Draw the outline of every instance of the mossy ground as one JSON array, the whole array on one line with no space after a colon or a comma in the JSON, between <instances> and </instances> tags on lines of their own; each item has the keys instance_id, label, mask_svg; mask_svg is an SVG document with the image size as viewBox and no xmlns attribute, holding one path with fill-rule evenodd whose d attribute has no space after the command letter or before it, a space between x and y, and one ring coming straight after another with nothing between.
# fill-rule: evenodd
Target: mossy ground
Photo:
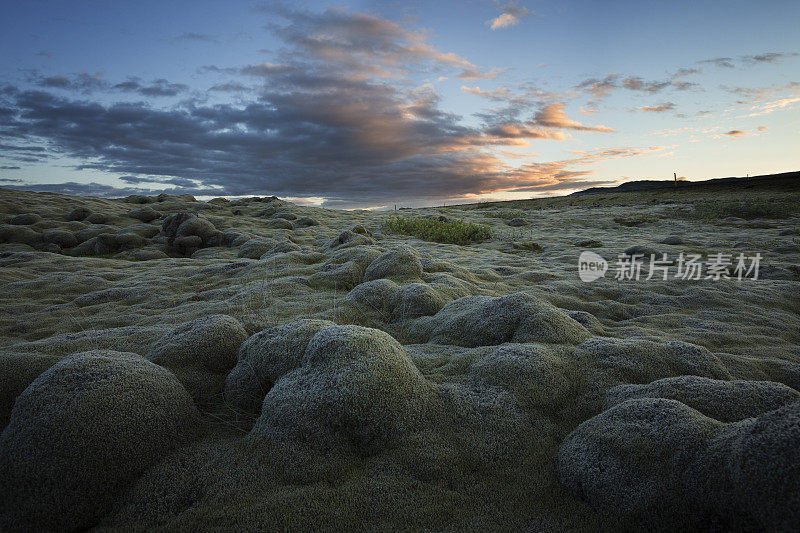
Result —
<instances>
[{"instance_id":1,"label":"mossy ground","mask_svg":"<svg viewBox=\"0 0 800 533\"><path fill-rule=\"evenodd\" d=\"M364 268L378 255L403 243L420 254L422 276L398 281L401 289L412 283L426 284L446 302L464 295L501 296L523 291L568 313L586 312L598 324L589 331L618 339L691 342L720 355L730 374L738 379L785 379L800 363L800 252L774 253L775 247L800 243L798 233L778 234L800 227L796 210L779 219L774 211L759 211L760 217L694 216L707 202L741 202L741 191L705 193L678 189L407 210L402 217L388 212L327 210L286 204L282 209L320 221L320 226L273 229L263 201L202 203L175 199L151 206L166 214L193 209L217 227L291 242L301 249L252 259L237 257L239 246L204 248L191 257L135 261L122 254L83 258L43 252L15 243L0 244L0 349L12 353L54 358L82 350L107 348L145 354L151 343L177 324L216 313L234 316L252 333L307 317L382 329L402 342L425 379L440 390L468 391L483 411L435 431L420 431L370 456L342 451L326 455L284 443L253 443L245 438L257 415L236 409L219 397L204 407L204 439L166 456L134 483L99 526L110 529L141 526L191 530L225 527L247 530L281 528L610 531L637 525L601 515L559 484L553 465L561 442L577 425L601 411L603 391L613 385L606 368L589 356L576 356L573 345L544 345L548 360L570 362L557 366L569 385L555 377L530 383L500 376L489 385L475 376L489 368L482 361L493 348L408 343L426 317L407 320L388 310L355 305L346 298L350 290L361 285ZM616 281L612 274L591 284L579 281L576 270L581 241L606 257L613 271L615 256L631 245L648 246L673 256L686 251L762 253L762 279L754 281ZM110 215L115 228L140 222L124 215L139 206L115 200L0 190L0 217L35 211L44 218L33 229L66 227L65 216L77 205ZM800 191L747 188L752 205L800 205ZM629 384L663 378L667 371L654 363L653 368L631 366L614 372ZM500 428L519 423L539 428L530 439L504 448ZM358 224L373 235L352 246L335 239ZM512 418L497 397L519 405L520 418ZM685 245L658 244L669 235L681 235ZM516 217L528 221L524 228L510 228L506 222Z\"/></svg>"}]
</instances>

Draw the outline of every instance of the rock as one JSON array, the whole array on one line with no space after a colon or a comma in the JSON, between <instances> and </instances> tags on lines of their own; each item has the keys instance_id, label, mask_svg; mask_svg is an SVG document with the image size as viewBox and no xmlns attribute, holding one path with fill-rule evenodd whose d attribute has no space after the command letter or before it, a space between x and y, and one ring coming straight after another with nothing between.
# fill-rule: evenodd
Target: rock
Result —
<instances>
[{"instance_id":1,"label":"rock","mask_svg":"<svg viewBox=\"0 0 800 533\"><path fill-rule=\"evenodd\" d=\"M593 240L589 239L590 240L585 240L579 241L574 244L576 247L585 248L592 248L603 247L603 243L597 240Z\"/></svg>"},{"instance_id":2,"label":"rock","mask_svg":"<svg viewBox=\"0 0 800 533\"><path fill-rule=\"evenodd\" d=\"M14 225L5 225L0 225L0 243L18 243L32 245L41 242L42 234L41 234L26 226Z\"/></svg>"},{"instance_id":3,"label":"rock","mask_svg":"<svg viewBox=\"0 0 800 533\"><path fill-rule=\"evenodd\" d=\"M667 237L660 241L659 242L663 244L672 245L680 245L684 244L684 243L683 239L679 236L673 235Z\"/></svg>"},{"instance_id":4,"label":"rock","mask_svg":"<svg viewBox=\"0 0 800 533\"><path fill-rule=\"evenodd\" d=\"M157 219L161 217L161 213L148 206L128 211L127 216L141 221L147 223Z\"/></svg>"},{"instance_id":5,"label":"rock","mask_svg":"<svg viewBox=\"0 0 800 533\"><path fill-rule=\"evenodd\" d=\"M382 278L393 279L397 279L420 278L424 272L419 258L419 254L411 247L404 245L399 245L382 254L369 265L364 273L364 281L369 281Z\"/></svg>"},{"instance_id":6,"label":"rock","mask_svg":"<svg viewBox=\"0 0 800 533\"><path fill-rule=\"evenodd\" d=\"M422 283L413 283L404 287L397 296L397 301L392 316L392 320L403 322L423 316L435 315L449 300L430 285Z\"/></svg>"},{"instance_id":7,"label":"rock","mask_svg":"<svg viewBox=\"0 0 800 533\"><path fill-rule=\"evenodd\" d=\"M104 255L113 254L123 250L129 250L143 246L148 242L142 237L134 233L122 233L118 234L104 233L96 236L93 250L96 255Z\"/></svg>"},{"instance_id":8,"label":"rock","mask_svg":"<svg viewBox=\"0 0 800 533\"><path fill-rule=\"evenodd\" d=\"M94 225L75 232L75 236L80 244L104 233L110 233L112 234L117 232L118 228L106 225Z\"/></svg>"},{"instance_id":9,"label":"rock","mask_svg":"<svg viewBox=\"0 0 800 533\"><path fill-rule=\"evenodd\" d=\"M791 236L800 235L800 231L794 228L788 228L790 229L785 229L779 232L778 236Z\"/></svg>"},{"instance_id":10,"label":"rock","mask_svg":"<svg viewBox=\"0 0 800 533\"><path fill-rule=\"evenodd\" d=\"M99 350L71 355L51 367L32 382L17 398L8 425L0 436L0 476L3 480L4 495L0 502L0 527L5 530L82 530L94 526L110 509L121 490L153 463L194 436L199 416L187 393L172 374L134 354Z\"/></svg>"},{"instance_id":11,"label":"rock","mask_svg":"<svg viewBox=\"0 0 800 533\"><path fill-rule=\"evenodd\" d=\"M151 203L155 201L155 199L151 197L143 195L130 195L122 200L127 203L140 204L146 204Z\"/></svg>"},{"instance_id":12,"label":"rock","mask_svg":"<svg viewBox=\"0 0 800 533\"><path fill-rule=\"evenodd\" d=\"M133 233L141 236L147 239L151 238L158 234L160 230L157 226L145 223L140 224L133 224L122 228L116 233Z\"/></svg>"},{"instance_id":13,"label":"rock","mask_svg":"<svg viewBox=\"0 0 800 533\"><path fill-rule=\"evenodd\" d=\"M576 388L579 384L578 373L572 361L555 350L541 344L523 344L507 343L494 348L485 355L478 357L470 366L468 374L470 379L484 386L499 387L513 394L525 408L544 411L549 413L558 411L574 397Z\"/></svg>"},{"instance_id":14,"label":"rock","mask_svg":"<svg viewBox=\"0 0 800 533\"><path fill-rule=\"evenodd\" d=\"M236 365L226 378L225 399L241 409L259 413L265 396L275 382L284 375L300 366L307 346L313 337L321 330L335 324L322 320L303 319L283 326L266 329L248 338L241 346L238 352Z\"/></svg>"},{"instance_id":15,"label":"rock","mask_svg":"<svg viewBox=\"0 0 800 533\"><path fill-rule=\"evenodd\" d=\"M353 288L346 297L347 301L364 307L370 311L376 312L388 319L396 306L396 299L401 287L396 283L390 280L382 278L362 283Z\"/></svg>"},{"instance_id":16,"label":"rock","mask_svg":"<svg viewBox=\"0 0 800 533\"><path fill-rule=\"evenodd\" d=\"M478 346L498 345L507 342L578 343L591 336L588 331L564 312L545 301L535 298L529 294L520 292L501 297L469 296L458 299L445 305L435 316L422 318L417 323L417 333L427 342L471 347Z\"/></svg>"},{"instance_id":17,"label":"rock","mask_svg":"<svg viewBox=\"0 0 800 533\"><path fill-rule=\"evenodd\" d=\"M258 259L271 249L278 243L273 239L261 237L250 239L240 246L237 256L241 258L245 258Z\"/></svg>"},{"instance_id":18,"label":"rock","mask_svg":"<svg viewBox=\"0 0 800 533\"><path fill-rule=\"evenodd\" d=\"M712 442L705 453L697 457L692 467L685 469L683 479L687 495L705 514L713 516L722 529L748 531L797 531L800 526L800 401L731 425Z\"/></svg>"},{"instance_id":19,"label":"rock","mask_svg":"<svg viewBox=\"0 0 800 533\"><path fill-rule=\"evenodd\" d=\"M157 364L171 368L196 365L215 373L227 373L236 365L238 349L248 337L247 333L236 319L227 315L210 315L182 324L155 342L147 353L147 359Z\"/></svg>"},{"instance_id":20,"label":"rock","mask_svg":"<svg viewBox=\"0 0 800 533\"><path fill-rule=\"evenodd\" d=\"M42 373L61 359L61 356L35 353L18 353L4 351L0 356L0 428L4 428L7 424L16 398L24 389Z\"/></svg>"},{"instance_id":21,"label":"rock","mask_svg":"<svg viewBox=\"0 0 800 533\"><path fill-rule=\"evenodd\" d=\"M434 400L432 386L424 379L399 343L383 331L357 326L331 326L320 331L313 337L306 350L301 367L281 377L265 397L260 416L250 434L253 439L271 438L294 441L325 449L339 445L352 446L365 453L371 453L393 440L407 434L424 421L426 411Z\"/></svg>"},{"instance_id":22,"label":"rock","mask_svg":"<svg viewBox=\"0 0 800 533\"><path fill-rule=\"evenodd\" d=\"M287 241L281 241L271 248L261 256L261 260L276 254L280 254L298 251L303 250L300 246L290 241L286 240Z\"/></svg>"},{"instance_id":23,"label":"rock","mask_svg":"<svg viewBox=\"0 0 800 533\"><path fill-rule=\"evenodd\" d=\"M164 218L162 225L162 233L167 237L167 244L171 246L178 252L188 257L202 247L219 246L222 233L208 220L187 211L183 211Z\"/></svg>"},{"instance_id":24,"label":"rock","mask_svg":"<svg viewBox=\"0 0 800 533\"><path fill-rule=\"evenodd\" d=\"M273 229L288 229L290 230L294 228L294 224L288 220L281 218L276 218L274 219L270 219L267 224L268 228Z\"/></svg>"},{"instance_id":25,"label":"rock","mask_svg":"<svg viewBox=\"0 0 800 533\"><path fill-rule=\"evenodd\" d=\"M637 255L642 257L648 260L651 256L655 256L658 260L661 256L658 250L647 246L639 245L635 245L625 249L624 254L631 256Z\"/></svg>"},{"instance_id":26,"label":"rock","mask_svg":"<svg viewBox=\"0 0 800 533\"><path fill-rule=\"evenodd\" d=\"M91 215L91 211L87 208L83 207L77 207L71 211L66 217L67 221L82 221Z\"/></svg>"},{"instance_id":27,"label":"rock","mask_svg":"<svg viewBox=\"0 0 800 533\"><path fill-rule=\"evenodd\" d=\"M639 398L624 401L579 425L563 442L559 451L557 469L562 484L603 514L623 517L642 529L681 530L792 531L800 526L800 401L728 424L707 417L677 400L658 398Z\"/></svg>"},{"instance_id":28,"label":"rock","mask_svg":"<svg viewBox=\"0 0 800 533\"><path fill-rule=\"evenodd\" d=\"M792 253L800 253L800 245L794 244L785 244L774 248L770 251L773 253L787 254Z\"/></svg>"},{"instance_id":29,"label":"rock","mask_svg":"<svg viewBox=\"0 0 800 533\"><path fill-rule=\"evenodd\" d=\"M42 240L46 243L53 243L58 245L62 248L71 248L78 245L78 241L73 232L62 230L48 230L42 236Z\"/></svg>"},{"instance_id":30,"label":"rock","mask_svg":"<svg viewBox=\"0 0 800 533\"><path fill-rule=\"evenodd\" d=\"M321 225L317 219L310 217L301 217L294 221L294 227L298 228L314 226Z\"/></svg>"},{"instance_id":31,"label":"rock","mask_svg":"<svg viewBox=\"0 0 800 533\"><path fill-rule=\"evenodd\" d=\"M780 383L768 381L727 381L691 376L680 376L661 379L645 385L621 385L609 390L606 395L606 408L611 407L630 399L647 398L663 398L677 400L711 418L724 422L733 422L757 416L800 400L800 392Z\"/></svg>"},{"instance_id":32,"label":"rock","mask_svg":"<svg viewBox=\"0 0 800 533\"><path fill-rule=\"evenodd\" d=\"M144 248L132 251L129 256L131 260L138 261L146 261L151 260L166 259L170 257L160 249L146 247Z\"/></svg>"},{"instance_id":33,"label":"rock","mask_svg":"<svg viewBox=\"0 0 800 533\"><path fill-rule=\"evenodd\" d=\"M581 343L576 349L575 357L584 357L599 370L594 378L599 381L603 379L614 385L625 383L648 383L661 378L689 375L726 380L732 377L721 360L707 349L693 344L675 341L661 342L639 339L618 339L606 337L595 337Z\"/></svg>"},{"instance_id":34,"label":"rock","mask_svg":"<svg viewBox=\"0 0 800 533\"><path fill-rule=\"evenodd\" d=\"M235 318L225 315L211 315L182 324L153 343L146 355L147 359L172 370L183 385L199 405L211 404L221 397L224 391L226 374L236 365L238 349L248 337L247 331Z\"/></svg>"},{"instance_id":35,"label":"rock","mask_svg":"<svg viewBox=\"0 0 800 533\"><path fill-rule=\"evenodd\" d=\"M230 205L230 201L226 198L222 197L217 197L212 199L207 202L208 204L222 206L226 206Z\"/></svg>"},{"instance_id":36,"label":"rock","mask_svg":"<svg viewBox=\"0 0 800 533\"><path fill-rule=\"evenodd\" d=\"M520 227L528 225L527 221L521 218L511 218L506 224L512 227Z\"/></svg>"},{"instance_id":37,"label":"rock","mask_svg":"<svg viewBox=\"0 0 800 533\"><path fill-rule=\"evenodd\" d=\"M36 223L42 220L42 217L40 215L33 213L26 213L20 214L14 216L10 219L9 223L13 225L31 225Z\"/></svg>"},{"instance_id":38,"label":"rock","mask_svg":"<svg viewBox=\"0 0 800 533\"><path fill-rule=\"evenodd\" d=\"M92 213L85 218L84 221L93 224L108 224L111 222L111 218L109 215L101 213Z\"/></svg>"},{"instance_id":39,"label":"rock","mask_svg":"<svg viewBox=\"0 0 800 533\"><path fill-rule=\"evenodd\" d=\"M271 217L271 218L276 219L281 218L289 221L293 221L297 219L297 216L289 211L279 211L274 213Z\"/></svg>"},{"instance_id":40,"label":"rock","mask_svg":"<svg viewBox=\"0 0 800 533\"><path fill-rule=\"evenodd\" d=\"M336 250L344 248L366 245L371 245L376 242L368 235L346 230L337 237L325 243L327 248Z\"/></svg>"},{"instance_id":41,"label":"rock","mask_svg":"<svg viewBox=\"0 0 800 533\"><path fill-rule=\"evenodd\" d=\"M350 232L371 237L373 236L372 232L371 232L362 225L357 225L350 229Z\"/></svg>"},{"instance_id":42,"label":"rock","mask_svg":"<svg viewBox=\"0 0 800 533\"><path fill-rule=\"evenodd\" d=\"M710 438L722 431L724 425L674 400L645 398L626 401L580 424L563 442L558 453L557 466L558 475L562 484L604 515L622 515L649 529L678 530L689 526L694 519L682 488L680 477L683 471L707 445Z\"/></svg>"}]
</instances>

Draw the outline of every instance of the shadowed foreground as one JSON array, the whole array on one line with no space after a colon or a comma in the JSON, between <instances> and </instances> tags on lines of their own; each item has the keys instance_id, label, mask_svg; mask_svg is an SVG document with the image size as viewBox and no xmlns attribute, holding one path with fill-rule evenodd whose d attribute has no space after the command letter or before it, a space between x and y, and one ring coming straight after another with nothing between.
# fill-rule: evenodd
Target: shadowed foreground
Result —
<instances>
[{"instance_id":1,"label":"shadowed foreground","mask_svg":"<svg viewBox=\"0 0 800 533\"><path fill-rule=\"evenodd\" d=\"M197 202L191 197L82 198L0 190L0 277L3 311L0 315L0 480L0 530L44 529L382 529L675 530L692 527L725 530L800 529L800 194L792 181L778 187L747 184L748 212L734 217L743 189L607 192L548 200L401 211L404 217L443 217L489 227L491 237L468 244L440 244L393 232L385 223L390 213L306 208L273 198ZM616 281L613 270L617 255L636 245L641 253L762 254L759 279ZM607 276L588 284L577 279L577 257L588 248L610 261Z\"/></svg>"}]
</instances>

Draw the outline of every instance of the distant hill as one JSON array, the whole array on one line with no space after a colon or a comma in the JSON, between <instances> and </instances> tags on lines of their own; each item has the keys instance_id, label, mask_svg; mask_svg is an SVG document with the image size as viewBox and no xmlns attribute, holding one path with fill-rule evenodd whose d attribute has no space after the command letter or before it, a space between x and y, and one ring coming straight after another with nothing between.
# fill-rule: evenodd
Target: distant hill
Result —
<instances>
[{"instance_id":1,"label":"distant hill","mask_svg":"<svg viewBox=\"0 0 800 533\"><path fill-rule=\"evenodd\" d=\"M770 187L783 188L800 188L800 171L745 177L732 177L718 178L700 181L677 181L677 187L673 180L643 180L627 182L615 187L594 187L572 193L568 196L577 196L591 194L621 192L648 191L662 189L689 188L701 189L712 188L722 185L728 186L733 182L738 182Z\"/></svg>"}]
</instances>

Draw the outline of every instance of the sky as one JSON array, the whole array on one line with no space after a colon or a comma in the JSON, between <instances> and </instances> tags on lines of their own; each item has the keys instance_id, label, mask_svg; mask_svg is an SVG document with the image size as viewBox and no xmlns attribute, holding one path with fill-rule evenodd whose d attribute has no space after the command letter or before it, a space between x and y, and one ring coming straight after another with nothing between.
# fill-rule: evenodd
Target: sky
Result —
<instances>
[{"instance_id":1,"label":"sky","mask_svg":"<svg viewBox=\"0 0 800 533\"><path fill-rule=\"evenodd\" d=\"M558 195L593 186L611 186L634 179L695 179L800 171L800 1L543 1L329 2L26 0L4 3L0 20L0 187L112 197L131 194L190 193L198 197L274 195L304 204L338 208L379 208L396 205L423 206Z\"/></svg>"}]
</instances>

